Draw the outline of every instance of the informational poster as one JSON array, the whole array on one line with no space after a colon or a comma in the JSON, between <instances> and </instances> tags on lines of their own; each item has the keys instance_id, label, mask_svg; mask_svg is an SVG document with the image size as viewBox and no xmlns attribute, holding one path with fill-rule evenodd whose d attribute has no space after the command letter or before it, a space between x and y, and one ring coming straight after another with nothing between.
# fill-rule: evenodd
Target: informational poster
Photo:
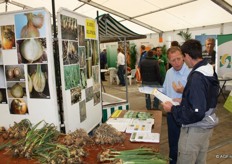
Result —
<instances>
[{"instance_id":1,"label":"informational poster","mask_svg":"<svg viewBox=\"0 0 232 164\"><path fill-rule=\"evenodd\" d=\"M224 77L222 76L226 73L232 72L232 40L232 34L228 34L230 35L219 35L217 36L218 42L218 58L219 60L217 62L217 72L219 77Z\"/></svg>"},{"instance_id":2,"label":"informational poster","mask_svg":"<svg viewBox=\"0 0 232 164\"><path fill-rule=\"evenodd\" d=\"M54 66L52 38L50 17L52 16L43 8L38 9L28 10L24 10L16 12L7 12L0 14L0 125L8 128L11 125L24 119L28 119L35 124L42 120L48 123L54 123L59 130L59 120L56 89L54 81L55 78L54 73Z\"/></svg>"},{"instance_id":3,"label":"informational poster","mask_svg":"<svg viewBox=\"0 0 232 164\"><path fill-rule=\"evenodd\" d=\"M63 102L64 118L64 124L66 133L74 131L79 128L83 128L88 132L90 131L100 123L102 118L101 91L100 77L99 54L99 48L98 33L97 24L95 20L76 13L72 11L66 9L60 8L57 16L58 24L58 38L59 44L60 66L61 77L62 91Z\"/></svg>"}]
</instances>

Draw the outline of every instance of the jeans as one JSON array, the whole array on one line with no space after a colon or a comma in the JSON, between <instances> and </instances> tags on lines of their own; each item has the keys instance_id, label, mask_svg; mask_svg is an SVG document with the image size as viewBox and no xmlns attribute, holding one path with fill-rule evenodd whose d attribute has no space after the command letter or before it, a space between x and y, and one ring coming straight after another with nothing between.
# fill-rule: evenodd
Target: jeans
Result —
<instances>
[{"instance_id":1,"label":"jeans","mask_svg":"<svg viewBox=\"0 0 232 164\"><path fill-rule=\"evenodd\" d=\"M178 142L180 134L180 130L181 126L177 125L177 124L172 114L173 113L167 113L167 117L168 133L169 150L169 158L171 158L170 163L171 164L176 164L177 160L178 150Z\"/></svg>"},{"instance_id":2,"label":"jeans","mask_svg":"<svg viewBox=\"0 0 232 164\"><path fill-rule=\"evenodd\" d=\"M120 85L125 85L125 81L124 74L125 70L124 69L124 65L120 65L118 66L118 70L117 74L119 78L120 82Z\"/></svg>"},{"instance_id":3,"label":"jeans","mask_svg":"<svg viewBox=\"0 0 232 164\"><path fill-rule=\"evenodd\" d=\"M150 94L145 94L146 106L146 107L148 110L152 109L151 104L151 99ZM155 96L154 98L153 105L153 109L158 109L159 105L159 98L158 100Z\"/></svg>"}]
</instances>

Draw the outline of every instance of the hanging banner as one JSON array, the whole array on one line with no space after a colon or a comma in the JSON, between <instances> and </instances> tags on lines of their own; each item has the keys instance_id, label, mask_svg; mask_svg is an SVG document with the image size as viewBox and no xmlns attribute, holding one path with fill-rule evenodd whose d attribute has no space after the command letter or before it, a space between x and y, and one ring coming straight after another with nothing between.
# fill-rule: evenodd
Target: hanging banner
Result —
<instances>
[{"instance_id":1,"label":"hanging banner","mask_svg":"<svg viewBox=\"0 0 232 164\"><path fill-rule=\"evenodd\" d=\"M224 74L230 72L232 72L232 40L232 34L228 34L230 35L218 35L217 40L218 38L218 59L220 60L217 60L217 73L219 77L223 77Z\"/></svg>"},{"instance_id":2,"label":"hanging banner","mask_svg":"<svg viewBox=\"0 0 232 164\"><path fill-rule=\"evenodd\" d=\"M8 128L11 125L24 119L29 119L34 124L35 124L43 120L48 123L52 123L58 127L59 130L60 124L58 109L56 87L54 82L55 76L52 39L51 24L50 20L51 16L49 12L45 8L26 10L12 12L0 13L0 125Z\"/></svg>"},{"instance_id":3,"label":"hanging banner","mask_svg":"<svg viewBox=\"0 0 232 164\"><path fill-rule=\"evenodd\" d=\"M91 39L96 39L96 24L95 20L91 19L86 19L86 38Z\"/></svg>"}]
</instances>

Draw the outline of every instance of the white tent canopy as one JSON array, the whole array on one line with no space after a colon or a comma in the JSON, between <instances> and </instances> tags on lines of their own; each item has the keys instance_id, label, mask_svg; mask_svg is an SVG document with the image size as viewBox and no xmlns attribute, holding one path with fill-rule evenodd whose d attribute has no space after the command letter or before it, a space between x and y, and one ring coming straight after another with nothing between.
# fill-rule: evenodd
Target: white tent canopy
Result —
<instances>
[{"instance_id":1,"label":"white tent canopy","mask_svg":"<svg viewBox=\"0 0 232 164\"><path fill-rule=\"evenodd\" d=\"M232 22L232 0L161 0L93 0L54 0L56 12L61 6L68 9L93 18L97 17L97 10L101 16L101 14L109 13L117 20L133 31L140 34L157 33L177 30L197 27L201 27L226 23ZM30 8L45 7L52 13L52 0L5 0L0 0L0 12L19 10Z\"/></svg>"}]
</instances>

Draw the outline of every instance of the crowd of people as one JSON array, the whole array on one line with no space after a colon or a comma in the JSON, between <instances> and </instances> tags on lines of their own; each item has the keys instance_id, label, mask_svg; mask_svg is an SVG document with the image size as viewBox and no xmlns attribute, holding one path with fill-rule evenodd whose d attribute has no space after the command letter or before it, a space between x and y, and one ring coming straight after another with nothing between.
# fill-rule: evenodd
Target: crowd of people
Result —
<instances>
[{"instance_id":1,"label":"crowd of people","mask_svg":"<svg viewBox=\"0 0 232 164\"><path fill-rule=\"evenodd\" d=\"M159 99L154 96L152 103L150 94L145 94L146 109L151 110L158 110L162 109L167 112L168 137L169 143L169 150L170 164L183 164L190 163L205 164L209 143L209 139L212 134L214 128L218 123L218 119L215 113L219 88L219 83L217 75L214 68L215 62L216 52L214 51L215 41L213 38L208 38L205 43L206 48L203 52L201 43L197 40L192 39L188 40L181 45L177 41L173 41L169 49L164 54L161 47L155 47L148 51L144 45L141 46L141 54L137 69L140 71L142 86L149 86L157 88L162 92L175 101L179 103L179 105L173 105L172 102L160 102ZM125 56L121 48L118 48L117 62L118 74L121 86L125 86ZM104 51L100 54L101 60L101 68L105 68L105 60L106 52ZM101 80L105 80L104 75Z\"/></svg>"},{"instance_id":2,"label":"crowd of people","mask_svg":"<svg viewBox=\"0 0 232 164\"><path fill-rule=\"evenodd\" d=\"M152 109L151 104L150 94L145 94L146 106L147 110L161 108L167 112L168 137L169 143L169 150L170 164L183 164L190 163L205 164L209 143L209 139L212 134L213 129L218 123L218 119L215 113L219 88L219 82L214 69L215 59L216 54L214 50L215 42L214 38L208 38L206 41L206 50L202 52L202 46L199 41L192 39L185 42L180 46L177 41L173 41L170 47L164 55L160 47L153 48L147 52L143 52L144 46L141 46L142 54L138 65L141 75L142 81L142 85L155 86L162 92L180 104L178 105L174 105L170 102L159 102L155 96Z\"/></svg>"}]
</instances>

